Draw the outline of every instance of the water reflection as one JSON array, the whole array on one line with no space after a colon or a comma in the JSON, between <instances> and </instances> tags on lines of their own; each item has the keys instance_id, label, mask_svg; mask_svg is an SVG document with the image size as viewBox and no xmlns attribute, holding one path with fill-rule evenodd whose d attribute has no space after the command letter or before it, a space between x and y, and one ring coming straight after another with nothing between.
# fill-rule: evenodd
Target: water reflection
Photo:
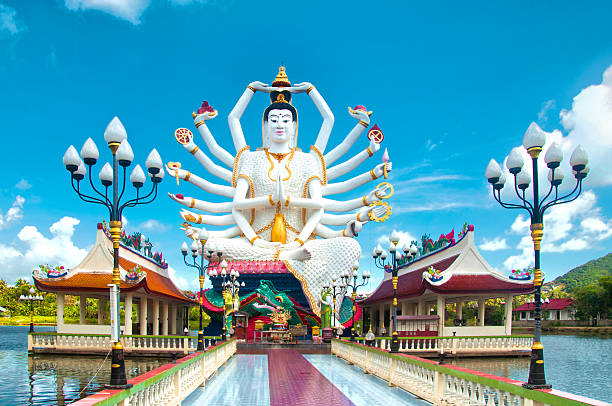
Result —
<instances>
[{"instance_id":1,"label":"water reflection","mask_svg":"<svg viewBox=\"0 0 612 406\"><path fill-rule=\"evenodd\" d=\"M2 368L2 378L0 382L0 405L65 405L75 400L89 395L103 389L103 385L110 380L110 357L105 362L103 356L40 355L27 355L27 333L28 327L20 327L0 326L0 364ZM154 359L150 358L127 358L125 362L128 379L140 375L168 362L167 358ZM50 332L51 328L36 329L39 331L46 330Z\"/></svg>"}]
</instances>

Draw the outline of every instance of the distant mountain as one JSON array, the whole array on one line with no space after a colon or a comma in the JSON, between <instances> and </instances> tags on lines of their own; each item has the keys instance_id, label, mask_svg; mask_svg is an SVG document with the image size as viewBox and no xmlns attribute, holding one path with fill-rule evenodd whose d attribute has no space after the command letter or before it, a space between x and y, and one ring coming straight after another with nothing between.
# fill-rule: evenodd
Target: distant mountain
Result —
<instances>
[{"instance_id":1,"label":"distant mountain","mask_svg":"<svg viewBox=\"0 0 612 406\"><path fill-rule=\"evenodd\" d=\"M571 270L565 274L556 278L553 282L555 284L564 284L566 292L572 292L575 288L588 285L592 283L596 283L602 276L612 276L612 252L602 257L591 261L590 261Z\"/></svg>"}]
</instances>

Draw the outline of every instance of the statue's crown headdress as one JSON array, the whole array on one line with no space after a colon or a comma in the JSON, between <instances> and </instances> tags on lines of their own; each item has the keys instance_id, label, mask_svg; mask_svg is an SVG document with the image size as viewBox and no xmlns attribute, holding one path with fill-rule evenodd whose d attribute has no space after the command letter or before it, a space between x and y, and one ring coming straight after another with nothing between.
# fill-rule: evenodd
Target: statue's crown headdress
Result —
<instances>
[{"instance_id":1,"label":"statue's crown headdress","mask_svg":"<svg viewBox=\"0 0 612 406\"><path fill-rule=\"evenodd\" d=\"M290 81L288 79L284 66L280 66L279 71L279 72L276 77L272 84L273 87L290 87L291 85Z\"/></svg>"},{"instance_id":2,"label":"statue's crown headdress","mask_svg":"<svg viewBox=\"0 0 612 406\"><path fill-rule=\"evenodd\" d=\"M282 91L273 91L270 93L271 103L286 103L291 104L291 94L287 89ZM276 77L272 84L273 87L290 87L291 85L290 81L289 81L284 68L286 67L282 66L279 68L279 72Z\"/></svg>"}]
</instances>

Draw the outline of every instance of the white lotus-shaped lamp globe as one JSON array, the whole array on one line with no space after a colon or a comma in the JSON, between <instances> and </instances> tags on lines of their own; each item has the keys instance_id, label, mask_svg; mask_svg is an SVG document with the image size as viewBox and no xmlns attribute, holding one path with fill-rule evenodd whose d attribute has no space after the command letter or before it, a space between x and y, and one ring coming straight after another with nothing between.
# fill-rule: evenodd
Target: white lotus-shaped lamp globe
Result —
<instances>
[{"instance_id":1,"label":"white lotus-shaped lamp globe","mask_svg":"<svg viewBox=\"0 0 612 406\"><path fill-rule=\"evenodd\" d=\"M199 230L198 237L197 237L202 243L203 244L208 240L209 234L207 230L203 227Z\"/></svg>"},{"instance_id":2,"label":"white lotus-shaped lamp globe","mask_svg":"<svg viewBox=\"0 0 612 406\"><path fill-rule=\"evenodd\" d=\"M570 158L570 165L575 171L580 172L587 166L588 162L588 156L586 150L581 146L583 145L578 145L573 152Z\"/></svg>"},{"instance_id":3,"label":"white lotus-shaped lamp globe","mask_svg":"<svg viewBox=\"0 0 612 406\"><path fill-rule=\"evenodd\" d=\"M223 259L220 264L220 265L222 269L222 270L226 270L228 266L227 260Z\"/></svg>"},{"instance_id":4,"label":"white lotus-shaped lamp globe","mask_svg":"<svg viewBox=\"0 0 612 406\"><path fill-rule=\"evenodd\" d=\"M504 187L506 180L505 176L502 172L501 174L494 186L496 190L500 190Z\"/></svg>"},{"instance_id":5,"label":"white lotus-shaped lamp globe","mask_svg":"<svg viewBox=\"0 0 612 406\"><path fill-rule=\"evenodd\" d=\"M506 166L511 174L515 175L518 174L521 170L524 164L523 157L519 148L513 148L510 153L506 162Z\"/></svg>"},{"instance_id":6,"label":"white lotus-shaped lamp globe","mask_svg":"<svg viewBox=\"0 0 612 406\"><path fill-rule=\"evenodd\" d=\"M393 230L390 235L389 238L389 240L393 245L397 245L400 239L400 233L395 230Z\"/></svg>"},{"instance_id":7,"label":"white lotus-shaped lamp globe","mask_svg":"<svg viewBox=\"0 0 612 406\"><path fill-rule=\"evenodd\" d=\"M378 256L378 254L376 248L373 248L372 252L372 256L373 258L377 258Z\"/></svg>"},{"instance_id":8,"label":"white lotus-shaped lamp globe","mask_svg":"<svg viewBox=\"0 0 612 406\"><path fill-rule=\"evenodd\" d=\"M127 138L127 134L125 129L118 117L114 117L108 125L104 133L104 138L109 146L114 145L118 145Z\"/></svg>"},{"instance_id":9,"label":"white lotus-shaped lamp globe","mask_svg":"<svg viewBox=\"0 0 612 406\"><path fill-rule=\"evenodd\" d=\"M99 152L95 143L90 137L85 142L81 150L81 156L86 165L94 165L97 161L99 157Z\"/></svg>"},{"instance_id":10,"label":"white lotus-shaped lamp globe","mask_svg":"<svg viewBox=\"0 0 612 406\"><path fill-rule=\"evenodd\" d=\"M126 138L121 143L118 148L116 152L116 157L120 166L126 167L130 166L134 158L134 154L130 145Z\"/></svg>"},{"instance_id":11,"label":"white lotus-shaped lamp globe","mask_svg":"<svg viewBox=\"0 0 612 406\"><path fill-rule=\"evenodd\" d=\"M485 172L485 176L489 183L495 184L502 175L502 171L501 168L497 162L493 159L491 159L486 168Z\"/></svg>"},{"instance_id":12,"label":"white lotus-shaped lamp globe","mask_svg":"<svg viewBox=\"0 0 612 406\"><path fill-rule=\"evenodd\" d=\"M79 155L73 145L70 145L66 151L62 159L63 163L68 171L73 172L77 170L80 163L81 159Z\"/></svg>"},{"instance_id":13,"label":"white lotus-shaped lamp globe","mask_svg":"<svg viewBox=\"0 0 612 406\"><path fill-rule=\"evenodd\" d=\"M183 256L186 256L188 252L189 248L186 242L183 242L180 248L181 252L182 252Z\"/></svg>"},{"instance_id":14,"label":"white lotus-shaped lamp globe","mask_svg":"<svg viewBox=\"0 0 612 406\"><path fill-rule=\"evenodd\" d=\"M516 180L518 188L522 190L526 190L529 186L531 181L531 176L525 172L523 171L516 176Z\"/></svg>"},{"instance_id":15,"label":"white lotus-shaped lamp globe","mask_svg":"<svg viewBox=\"0 0 612 406\"><path fill-rule=\"evenodd\" d=\"M389 242L389 244L388 249L390 253L395 253L397 248L395 244L392 243L394 242Z\"/></svg>"},{"instance_id":16,"label":"white lotus-shaped lamp globe","mask_svg":"<svg viewBox=\"0 0 612 406\"><path fill-rule=\"evenodd\" d=\"M524 135L523 141L523 145L525 149L529 150L533 148L539 148L543 147L546 141L546 135L542 129L533 121L528 128Z\"/></svg>"},{"instance_id":17,"label":"white lotus-shaped lamp globe","mask_svg":"<svg viewBox=\"0 0 612 406\"><path fill-rule=\"evenodd\" d=\"M384 250L383 250L380 256L381 258L381 259L385 260L386 259L388 255L386 251Z\"/></svg>"},{"instance_id":18,"label":"white lotus-shaped lamp globe","mask_svg":"<svg viewBox=\"0 0 612 406\"><path fill-rule=\"evenodd\" d=\"M241 282L241 287L245 287L245 282Z\"/></svg>"},{"instance_id":19,"label":"white lotus-shaped lamp globe","mask_svg":"<svg viewBox=\"0 0 612 406\"><path fill-rule=\"evenodd\" d=\"M562 150L560 146L557 142L553 142L549 147L545 155L545 161L548 167L552 169L553 168L557 168L560 164L563 159L563 154Z\"/></svg>"},{"instance_id":20,"label":"white lotus-shaped lamp globe","mask_svg":"<svg viewBox=\"0 0 612 406\"><path fill-rule=\"evenodd\" d=\"M197 240L193 240L193 241L190 246L191 251L193 256L197 256L198 248L199 250L199 244L195 241Z\"/></svg>"},{"instance_id":21,"label":"white lotus-shaped lamp globe","mask_svg":"<svg viewBox=\"0 0 612 406\"><path fill-rule=\"evenodd\" d=\"M101 169L99 174L99 178L102 184L106 187L108 187L112 185L113 181L113 170L109 163L107 162Z\"/></svg>"},{"instance_id":22,"label":"white lotus-shaped lamp globe","mask_svg":"<svg viewBox=\"0 0 612 406\"><path fill-rule=\"evenodd\" d=\"M383 249L381 245L379 244L377 244L376 249L375 247L377 254L377 255L381 255L383 251Z\"/></svg>"},{"instance_id":23,"label":"white lotus-shaped lamp globe","mask_svg":"<svg viewBox=\"0 0 612 406\"><path fill-rule=\"evenodd\" d=\"M146 180L146 177L140 165L136 165L132 171L130 177L130 181L133 185L135 188L139 188L143 186Z\"/></svg>"},{"instance_id":24,"label":"white lotus-shaped lamp globe","mask_svg":"<svg viewBox=\"0 0 612 406\"><path fill-rule=\"evenodd\" d=\"M554 169L554 178L553 175L553 169L550 169L550 170L548 174L548 179L550 183L554 186L558 186L562 183L564 176L564 174L561 168L558 168Z\"/></svg>"},{"instance_id":25,"label":"white lotus-shaped lamp globe","mask_svg":"<svg viewBox=\"0 0 612 406\"><path fill-rule=\"evenodd\" d=\"M417 254L418 253L418 249L416 245L412 244L411 244L410 248L410 252L413 256Z\"/></svg>"},{"instance_id":26,"label":"white lotus-shaped lamp globe","mask_svg":"<svg viewBox=\"0 0 612 406\"><path fill-rule=\"evenodd\" d=\"M163 166L163 163L161 157L157 151L156 149L153 149L148 156L145 162L145 164L151 174L156 175L158 174Z\"/></svg>"}]
</instances>

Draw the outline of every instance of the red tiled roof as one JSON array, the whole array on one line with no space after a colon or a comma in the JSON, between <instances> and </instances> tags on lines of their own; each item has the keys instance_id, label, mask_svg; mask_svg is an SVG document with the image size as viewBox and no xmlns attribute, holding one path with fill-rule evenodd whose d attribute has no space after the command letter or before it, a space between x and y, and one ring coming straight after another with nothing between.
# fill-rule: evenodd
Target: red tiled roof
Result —
<instances>
[{"instance_id":1,"label":"red tiled roof","mask_svg":"<svg viewBox=\"0 0 612 406\"><path fill-rule=\"evenodd\" d=\"M533 290L533 284L516 283L511 281L501 280L492 275L484 274L452 274L449 278L444 280L441 284L432 284L423 278L422 274L430 266L426 266L402 275L398 277L398 298L416 297L422 295L427 289L440 294L498 293L527 293ZM384 301L391 300L393 296L393 288L391 280L386 280L368 297L359 303L366 305ZM459 255L458 254L435 263L431 265L435 270L444 271L452 265Z\"/></svg>"},{"instance_id":2,"label":"red tiled roof","mask_svg":"<svg viewBox=\"0 0 612 406\"><path fill-rule=\"evenodd\" d=\"M569 298L563 298L561 299L550 299L550 303L542 302L542 310L560 310L564 309L569 306L573 304L573 299ZM534 311L534 303L530 302L529 303L525 303L518 307L513 310L514 312L521 311Z\"/></svg>"},{"instance_id":3,"label":"red tiled roof","mask_svg":"<svg viewBox=\"0 0 612 406\"><path fill-rule=\"evenodd\" d=\"M108 284L112 283L112 273L89 273L79 272L67 278L58 280L40 279L34 278L35 283L40 290L53 292L58 291L70 292L75 290L94 292L108 292ZM198 302L185 297L181 292L168 277L159 274L142 266L142 270L146 272L146 277L138 283L132 284L126 282L122 280L120 283L120 290L128 292L136 291L142 287L146 293L162 296L185 302ZM120 257L119 262L121 267L126 270L131 269L139 265L139 264Z\"/></svg>"}]
</instances>

